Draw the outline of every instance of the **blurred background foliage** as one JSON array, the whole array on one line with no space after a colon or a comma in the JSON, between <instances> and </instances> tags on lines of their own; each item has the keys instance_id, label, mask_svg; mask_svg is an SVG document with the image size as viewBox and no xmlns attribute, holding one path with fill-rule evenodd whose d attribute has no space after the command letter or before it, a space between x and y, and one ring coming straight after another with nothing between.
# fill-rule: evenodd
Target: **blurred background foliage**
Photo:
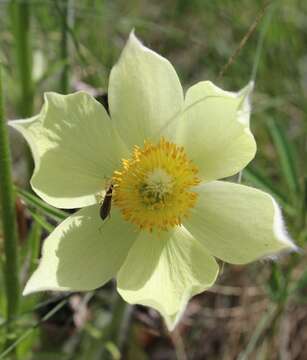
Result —
<instances>
[{"instance_id":1,"label":"blurred background foliage","mask_svg":"<svg viewBox=\"0 0 307 360\"><path fill-rule=\"evenodd\" d=\"M261 261L245 267L224 265L217 285L191 301L181 322L173 334L168 334L157 314L152 310L141 307L126 307L116 294L113 282L89 294L40 294L22 298L19 314L12 321L14 329L7 340L4 291L0 291L0 333L1 347L0 358L47 360L52 359L215 359L280 359L284 360L307 359L307 276L305 248L307 232L306 226L307 146L306 134L307 50L307 2L303 0L278 0L269 5L261 0L188 0L131 1L77 0L0 0L0 59L3 69L6 114L8 119L29 117L39 111L44 91L56 91L66 93L84 89L97 97L107 93L109 71L117 59L132 28L144 43L170 60L174 65L185 88L198 81L208 79L228 90L240 90L256 73L256 79L251 126L258 144L256 159L242 173L242 183L258 187L274 195L283 208L289 232L301 249L298 253L281 257L277 262ZM20 280L22 285L36 266L42 241L58 222L66 217L68 213L49 207L31 193L28 182L32 162L28 151L19 135L11 131L14 178L17 194L16 205L19 234ZM231 64L224 68L233 54L237 54Z\"/></svg>"}]
</instances>

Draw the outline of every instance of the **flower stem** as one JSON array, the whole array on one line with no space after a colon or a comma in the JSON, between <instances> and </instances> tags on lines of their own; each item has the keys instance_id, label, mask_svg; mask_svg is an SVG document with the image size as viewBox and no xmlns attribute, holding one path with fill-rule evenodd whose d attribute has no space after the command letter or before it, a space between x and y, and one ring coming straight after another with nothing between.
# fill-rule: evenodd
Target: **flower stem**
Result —
<instances>
[{"instance_id":1,"label":"flower stem","mask_svg":"<svg viewBox=\"0 0 307 360\"><path fill-rule=\"evenodd\" d=\"M15 44L15 55L18 78L19 78L21 91L19 101L19 111L21 116L25 118L31 116L33 112L34 88L32 77L32 57L30 39L30 3L27 1L21 1L11 0L11 18Z\"/></svg>"},{"instance_id":2,"label":"flower stem","mask_svg":"<svg viewBox=\"0 0 307 360\"><path fill-rule=\"evenodd\" d=\"M8 131L4 117L2 84L1 77L1 66L0 69L0 204L3 210L2 215L4 242L4 252L5 256L4 269L5 287L7 303L7 320L9 325L11 320L17 316L19 307L19 302L20 294L19 289L18 266L17 232L15 203L11 169L11 160L9 144ZM8 325L8 335L12 335L13 331L12 326Z\"/></svg>"},{"instance_id":3,"label":"flower stem","mask_svg":"<svg viewBox=\"0 0 307 360\"><path fill-rule=\"evenodd\" d=\"M10 5L10 10L11 20L15 44L15 63L18 79L20 86L20 90L18 102L18 115L24 118L30 117L33 113L34 101L34 85L32 77L32 55L30 37L30 1L23 1L11 0ZM27 150L26 154L28 169L28 175L32 174L33 166L33 161L29 150Z\"/></svg>"},{"instance_id":4,"label":"flower stem","mask_svg":"<svg viewBox=\"0 0 307 360\"><path fill-rule=\"evenodd\" d=\"M72 0L64 0L61 13L62 20L61 41L61 57L64 63L60 79L61 92L64 94L68 93L70 89L69 72L70 68L69 59L70 45L68 28L72 26L73 19L72 14Z\"/></svg>"},{"instance_id":5,"label":"flower stem","mask_svg":"<svg viewBox=\"0 0 307 360\"><path fill-rule=\"evenodd\" d=\"M128 304L115 292L115 297L113 305L112 314L112 318L109 330L109 336L112 341L117 345L120 351L124 350L125 345L129 331L132 312L132 306Z\"/></svg>"}]
</instances>

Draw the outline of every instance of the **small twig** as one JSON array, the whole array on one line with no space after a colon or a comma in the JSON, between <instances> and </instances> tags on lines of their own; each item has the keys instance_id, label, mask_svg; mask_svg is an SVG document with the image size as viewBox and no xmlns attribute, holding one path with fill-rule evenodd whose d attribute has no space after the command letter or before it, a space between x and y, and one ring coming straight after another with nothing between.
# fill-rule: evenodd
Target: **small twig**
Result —
<instances>
[{"instance_id":1,"label":"small twig","mask_svg":"<svg viewBox=\"0 0 307 360\"><path fill-rule=\"evenodd\" d=\"M279 355L281 360L291 360L291 355L289 351L289 347L291 335L290 333L291 329L290 322L289 314L286 310L281 320L281 324L279 334L279 345L280 343L279 350Z\"/></svg>"},{"instance_id":2,"label":"small twig","mask_svg":"<svg viewBox=\"0 0 307 360\"><path fill-rule=\"evenodd\" d=\"M254 32L256 30L257 26L263 17L268 7L271 3L271 2L267 3L266 3L246 33L241 40L238 46L230 57L226 64L224 65L220 71L218 76L218 80L220 80L223 76L227 70L233 63L236 58L239 54L245 45L246 43Z\"/></svg>"},{"instance_id":3,"label":"small twig","mask_svg":"<svg viewBox=\"0 0 307 360\"><path fill-rule=\"evenodd\" d=\"M217 308L212 310L208 308L204 309L202 313L203 317L222 318L236 318L244 316L245 312L245 309L240 305L241 306L237 306L228 308ZM266 299L250 304L250 310L254 313L262 312L263 311L267 308L268 302Z\"/></svg>"},{"instance_id":4,"label":"small twig","mask_svg":"<svg viewBox=\"0 0 307 360\"><path fill-rule=\"evenodd\" d=\"M206 290L209 292L216 293L220 295L231 296L240 296L244 293L248 296L258 296L263 293L260 288L261 287L252 286L243 288L238 286L215 285L211 288Z\"/></svg>"}]
</instances>

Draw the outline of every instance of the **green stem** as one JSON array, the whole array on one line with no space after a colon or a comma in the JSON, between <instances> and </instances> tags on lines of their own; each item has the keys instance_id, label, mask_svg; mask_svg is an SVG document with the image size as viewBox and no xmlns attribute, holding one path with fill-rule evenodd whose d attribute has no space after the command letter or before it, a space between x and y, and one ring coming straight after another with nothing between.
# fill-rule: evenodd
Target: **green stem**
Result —
<instances>
[{"instance_id":1,"label":"green stem","mask_svg":"<svg viewBox=\"0 0 307 360\"><path fill-rule=\"evenodd\" d=\"M33 224L31 242L31 249L30 268L30 273L33 273L34 269L37 267L37 260L39 256L40 248L40 240L42 232L42 227L36 220Z\"/></svg>"},{"instance_id":2,"label":"green stem","mask_svg":"<svg viewBox=\"0 0 307 360\"><path fill-rule=\"evenodd\" d=\"M15 45L17 74L20 82L20 90L21 88L19 103L19 111L21 116L25 118L31 116L33 112L34 88L32 77L32 56L30 38L30 1L23 1L11 0L11 16Z\"/></svg>"},{"instance_id":3,"label":"green stem","mask_svg":"<svg viewBox=\"0 0 307 360\"><path fill-rule=\"evenodd\" d=\"M109 325L107 326L103 340L106 346L102 351L101 358L108 359L112 358L109 349L107 353L106 349L110 344L116 345L116 349L121 355L123 357L126 350L127 344L129 340L130 326L131 324L133 307L124 301L115 290L114 297L112 303L112 316Z\"/></svg>"},{"instance_id":4,"label":"green stem","mask_svg":"<svg viewBox=\"0 0 307 360\"><path fill-rule=\"evenodd\" d=\"M32 116L34 104L34 85L32 75L32 54L30 38L30 2L26 0L25 1L11 0L10 7L12 28L14 36L15 48L15 62L18 79L20 86L18 105L19 116L26 118ZM27 154L28 171L29 177L33 169L33 161L29 150L27 150L26 156Z\"/></svg>"},{"instance_id":5,"label":"green stem","mask_svg":"<svg viewBox=\"0 0 307 360\"><path fill-rule=\"evenodd\" d=\"M58 0L55 0L55 5L58 12L61 18L61 49L60 47L61 58L64 65L61 73L60 80L60 91L65 94L69 93L70 87L69 75L70 65L69 59L70 55L70 40L69 33L73 27L74 18L73 13L73 0L64 0L62 4L59 3Z\"/></svg>"},{"instance_id":6,"label":"green stem","mask_svg":"<svg viewBox=\"0 0 307 360\"><path fill-rule=\"evenodd\" d=\"M0 69L0 199L2 210L2 216L4 240L4 250L5 256L4 271L5 285L7 304L7 320L9 321L14 318L18 315L20 291L19 293L18 262L17 233L16 219L15 196L12 180L11 165L11 159L7 126L4 118L3 97L1 75L1 66ZM12 334L12 328L8 327L9 334Z\"/></svg>"},{"instance_id":7,"label":"green stem","mask_svg":"<svg viewBox=\"0 0 307 360\"><path fill-rule=\"evenodd\" d=\"M116 344L119 350L121 351L124 349L127 336L128 336L130 326L131 314L132 307L128 304L115 292L115 298L113 304L112 314L112 318L109 329L108 335L111 341Z\"/></svg>"},{"instance_id":8,"label":"green stem","mask_svg":"<svg viewBox=\"0 0 307 360\"><path fill-rule=\"evenodd\" d=\"M61 60L62 58L64 64L63 67L60 80L61 92L66 95L69 91L69 65L68 58L69 54L68 43L69 42L67 29L69 10L69 1L65 0L63 5L63 9L61 13L62 20L61 41Z\"/></svg>"}]
</instances>

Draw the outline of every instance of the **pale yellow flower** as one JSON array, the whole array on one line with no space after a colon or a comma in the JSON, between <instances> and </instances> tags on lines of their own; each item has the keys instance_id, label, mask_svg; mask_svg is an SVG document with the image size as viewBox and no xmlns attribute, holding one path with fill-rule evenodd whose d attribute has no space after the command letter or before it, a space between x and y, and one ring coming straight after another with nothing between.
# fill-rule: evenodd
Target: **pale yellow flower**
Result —
<instances>
[{"instance_id":1,"label":"pale yellow flower","mask_svg":"<svg viewBox=\"0 0 307 360\"><path fill-rule=\"evenodd\" d=\"M184 94L176 72L168 61L144 46L131 34L118 63L112 69L108 90L110 114L85 91L66 96L47 92L42 112L33 118L10 123L23 134L31 147L35 163L35 169L31 182L34 191L48 203L61 208L83 208L59 225L45 241L40 265L28 281L24 293L46 290L90 290L99 287L116 276L119 294L128 302L152 306L163 315L169 328L173 328L190 298L212 286L218 274L218 266L215 257L229 263L244 264L294 246L284 229L280 209L271 196L254 188L218 180L236 174L252 160L256 151L255 140L249 128L250 105L249 100L252 83L237 93L224 91L207 81L197 83ZM113 185L111 217L103 222L100 216L99 195L105 190L109 180Z\"/></svg>"}]
</instances>

